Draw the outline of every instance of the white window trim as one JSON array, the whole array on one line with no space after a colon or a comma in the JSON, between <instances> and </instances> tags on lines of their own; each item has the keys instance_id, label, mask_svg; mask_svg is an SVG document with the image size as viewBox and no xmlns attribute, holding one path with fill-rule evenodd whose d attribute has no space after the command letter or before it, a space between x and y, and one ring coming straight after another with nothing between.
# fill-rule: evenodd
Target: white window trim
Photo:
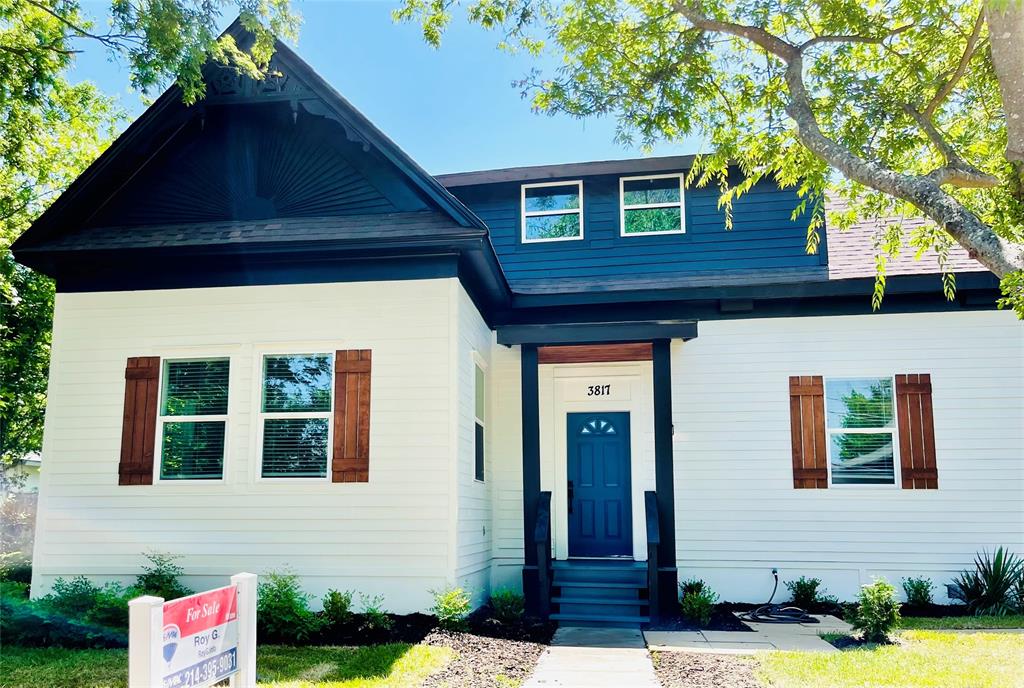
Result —
<instances>
[{"instance_id":1,"label":"white window trim","mask_svg":"<svg viewBox=\"0 0 1024 688\"><path fill-rule=\"evenodd\" d=\"M227 481L230 446L229 418L231 413L231 395L233 368L231 355L212 355L194 355L178 357L161 357L158 375L158 410L156 434L154 445L153 484L187 485L206 484L223 484ZM161 474L164 428L165 422L202 422L205 421L224 421L224 443L221 474L220 478L162 479ZM162 414L165 398L165 372L169 363L222 360L228 361L228 399L227 412L224 414L180 416L170 416Z\"/></svg>"},{"instance_id":2,"label":"white window trim","mask_svg":"<svg viewBox=\"0 0 1024 688\"><path fill-rule=\"evenodd\" d=\"M332 480L333 440L333 418L335 403L334 377L336 364L335 350L321 349L317 347L305 347L293 349L262 349L255 352L256 373L254 377L255 417L255 437L254 452L256 459L253 466L255 482L260 483L330 484ZM263 412L263 405L265 358L283 356L313 356L315 355L327 355L331 362L332 379L330 387L330 410L321 412ZM324 418L328 420L327 453L325 476L321 477L299 476L294 477L280 476L262 476L264 421L268 419L309 419L311 418Z\"/></svg>"},{"instance_id":3,"label":"white window trim","mask_svg":"<svg viewBox=\"0 0 1024 688\"><path fill-rule=\"evenodd\" d=\"M847 489L862 490L879 489L886 490L901 489L901 462L898 425L898 412L896 400L896 387L895 374L883 375L864 375L823 376L824 418L826 439L826 457L828 484L828 489ZM893 428L856 428L846 429L840 428L833 430L828 423L829 413L827 389L827 382L834 381L872 379L890 379L893 393ZM832 434L878 434L891 431L893 444L893 462L894 482L890 484L834 484L832 477Z\"/></svg>"},{"instance_id":4,"label":"white window trim","mask_svg":"<svg viewBox=\"0 0 1024 688\"><path fill-rule=\"evenodd\" d=\"M580 240L584 239L583 196L583 180L568 180L564 181L525 184L521 185L521 243L539 243ZM526 189L565 186L571 186L576 185L578 189L579 208L570 210L526 211ZM528 239L526 233L526 218L533 217L563 215L569 215L577 214L579 223L579 235L574 237L561 237Z\"/></svg>"},{"instance_id":5,"label":"white window trim","mask_svg":"<svg viewBox=\"0 0 1024 688\"><path fill-rule=\"evenodd\" d=\"M487 466L488 453L487 448L487 427L486 418L489 414L488 400L489 396L489 373L486 361L480 356L478 352L474 351L472 357L473 367L473 386L474 390L473 409L474 424L473 433L474 444L473 467L473 478L475 483L485 484L488 473ZM475 454L476 448L476 424L481 425L484 431L484 479L482 480L476 477L476 458ZM476 413L476 371L478 367L483 374L484 378L484 412L485 418L478 417Z\"/></svg>"},{"instance_id":6,"label":"white window trim","mask_svg":"<svg viewBox=\"0 0 1024 688\"><path fill-rule=\"evenodd\" d=\"M683 173L671 173L667 174L620 177L619 181L620 193L620 236L625 237L673 235L686 233L685 220L685 189ZM656 179L667 179L676 177L679 181L680 200L676 202L626 205L625 200L624 182L633 181L642 181ZM677 208L680 212L680 229L656 232L639 232L627 233L625 218L627 210L636 210L660 208Z\"/></svg>"}]
</instances>

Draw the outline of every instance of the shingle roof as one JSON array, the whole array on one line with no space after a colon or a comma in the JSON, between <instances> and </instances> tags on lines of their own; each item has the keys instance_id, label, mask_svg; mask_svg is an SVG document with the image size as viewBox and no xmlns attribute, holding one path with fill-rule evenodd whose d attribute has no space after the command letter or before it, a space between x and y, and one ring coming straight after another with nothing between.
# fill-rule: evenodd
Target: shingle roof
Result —
<instances>
[{"instance_id":1,"label":"shingle roof","mask_svg":"<svg viewBox=\"0 0 1024 688\"><path fill-rule=\"evenodd\" d=\"M612 278L557 278L518 280L513 284L513 291L518 294L560 294L580 292L619 292L658 289L677 289L726 286L749 286L775 284L792 284L827 281L828 277L826 266L808 268L782 268L766 270L725 270L673 273L653 275L617 275Z\"/></svg>"}]
</instances>

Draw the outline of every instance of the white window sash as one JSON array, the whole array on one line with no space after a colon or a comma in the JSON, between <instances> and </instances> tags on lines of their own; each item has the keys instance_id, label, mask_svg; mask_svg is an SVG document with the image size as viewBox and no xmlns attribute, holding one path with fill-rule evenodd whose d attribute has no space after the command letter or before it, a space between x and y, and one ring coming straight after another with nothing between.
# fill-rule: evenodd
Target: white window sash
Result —
<instances>
[{"instance_id":1,"label":"white window sash","mask_svg":"<svg viewBox=\"0 0 1024 688\"><path fill-rule=\"evenodd\" d=\"M826 459L828 483L829 488L844 489L883 489L888 490L901 488L901 464L895 394L895 376L872 376L868 375L857 377L823 377L823 389L826 389L829 381L857 379L889 379L891 383L894 397L892 403L893 425L864 428L835 428L828 425L829 413L827 392L825 396L825 419L827 440ZM884 484L873 483L855 484L833 484L832 465L832 455L833 449L832 436L842 434L890 434L893 450L893 482Z\"/></svg>"},{"instance_id":2,"label":"white window sash","mask_svg":"<svg viewBox=\"0 0 1024 688\"><path fill-rule=\"evenodd\" d=\"M533 243L580 240L584 238L583 203L583 184L581 179L572 181L537 183L521 185L521 243ZM526 193L528 189L540 188L569 187L576 186L578 201L578 207L574 209L540 210L526 211ZM527 218L534 217L569 216L576 215L578 219L579 233L575 236L567 237L527 238Z\"/></svg>"},{"instance_id":3,"label":"white window sash","mask_svg":"<svg viewBox=\"0 0 1024 688\"><path fill-rule=\"evenodd\" d=\"M685 196L684 185L684 177L682 173L671 173L668 174L620 177L620 236L625 237L686 234L684 200ZM655 179L670 179L673 178L678 179L680 197L678 202L670 202L635 204L627 204L625 200L626 196L625 187L626 182L635 181L647 181ZM680 228L671 230L638 232L626 232L626 212L634 210L659 209L668 208L678 209L680 214Z\"/></svg>"},{"instance_id":4,"label":"white window sash","mask_svg":"<svg viewBox=\"0 0 1024 688\"><path fill-rule=\"evenodd\" d=\"M166 371L169 363L202 362L223 360L228 362L228 412L224 414L175 415L157 414L157 435L155 439L153 470L154 483L180 484L187 483L191 485L210 483L217 484L226 482L229 445L228 423L231 409L230 402L230 392L233 367L229 356L219 355L205 356L190 356L186 358L162 358L159 368L159 408L162 412L166 404L167 386ZM162 478L163 449L165 433L165 427L168 422L179 423L224 422L224 445L221 460L221 474L219 478Z\"/></svg>"}]
</instances>

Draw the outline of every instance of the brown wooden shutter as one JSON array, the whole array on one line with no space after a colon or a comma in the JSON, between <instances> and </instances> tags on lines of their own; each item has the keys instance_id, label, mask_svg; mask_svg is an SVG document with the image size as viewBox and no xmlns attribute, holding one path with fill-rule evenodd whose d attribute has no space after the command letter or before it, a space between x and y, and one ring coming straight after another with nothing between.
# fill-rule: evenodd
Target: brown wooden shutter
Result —
<instances>
[{"instance_id":1,"label":"brown wooden shutter","mask_svg":"<svg viewBox=\"0 0 1024 688\"><path fill-rule=\"evenodd\" d=\"M938 489L932 401L932 388L929 374L905 374L896 376L896 402L902 482L903 489Z\"/></svg>"},{"instance_id":2,"label":"brown wooden shutter","mask_svg":"<svg viewBox=\"0 0 1024 688\"><path fill-rule=\"evenodd\" d=\"M340 350L336 352L335 375L335 396L332 471L332 482L368 482L369 460L371 350Z\"/></svg>"},{"instance_id":3,"label":"brown wooden shutter","mask_svg":"<svg viewBox=\"0 0 1024 688\"><path fill-rule=\"evenodd\" d=\"M790 376L790 401L792 445L793 479L795 488L827 488L827 456L824 405L824 391L823 378L819 376Z\"/></svg>"},{"instance_id":4,"label":"brown wooden shutter","mask_svg":"<svg viewBox=\"0 0 1024 688\"><path fill-rule=\"evenodd\" d=\"M119 469L119 485L150 485L153 481L153 470L157 411L160 361L160 357L134 357L128 359L125 374L125 393L121 451Z\"/></svg>"}]
</instances>

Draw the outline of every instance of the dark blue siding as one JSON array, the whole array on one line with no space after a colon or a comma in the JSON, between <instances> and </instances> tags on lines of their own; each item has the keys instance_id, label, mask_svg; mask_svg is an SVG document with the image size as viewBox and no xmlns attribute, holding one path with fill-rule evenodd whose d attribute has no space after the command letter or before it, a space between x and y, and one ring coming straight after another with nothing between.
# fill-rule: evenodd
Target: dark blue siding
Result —
<instances>
[{"instance_id":1,"label":"dark blue siding","mask_svg":"<svg viewBox=\"0 0 1024 688\"><path fill-rule=\"evenodd\" d=\"M685 194L685 234L620 236L619 180L617 176L584 177L584 239L526 244L521 241L520 183L504 183L452 188L453 192L482 218L491 230L491 239L509 281L514 288L555 280L607 278L611 280L641 277L684 276L699 273L731 271L744 272L801 268L818 268L825 263L822 256L805 253L807 215L793 221L790 214L799 202L795 191L762 182L733 204L733 230L725 230L724 211L718 209L718 191L711 188L687 188Z\"/></svg>"}]
</instances>

